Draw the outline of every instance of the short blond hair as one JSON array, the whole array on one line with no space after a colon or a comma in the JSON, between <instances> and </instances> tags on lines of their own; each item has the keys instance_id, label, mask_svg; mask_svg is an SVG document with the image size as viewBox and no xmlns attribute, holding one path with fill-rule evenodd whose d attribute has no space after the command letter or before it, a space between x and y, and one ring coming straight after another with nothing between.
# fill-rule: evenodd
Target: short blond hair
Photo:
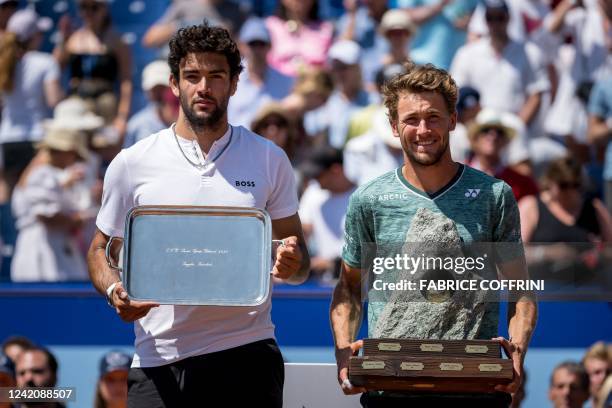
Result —
<instances>
[{"instance_id":1,"label":"short blond hair","mask_svg":"<svg viewBox=\"0 0 612 408\"><path fill-rule=\"evenodd\" d=\"M602 341L598 341L591 346L586 352L582 360L583 365L587 359L595 359L607 362L609 365L612 364L612 354L609 345Z\"/></svg>"},{"instance_id":2,"label":"short blond hair","mask_svg":"<svg viewBox=\"0 0 612 408\"><path fill-rule=\"evenodd\" d=\"M432 92L440 94L444 99L448 112L451 114L455 112L458 93L457 85L448 72L431 64L419 65L412 63L406 63L405 66L407 72L403 74L398 75L383 85L382 92L385 106L389 112L389 116L392 121L396 121L398 116L397 109L400 95L404 93L417 93Z\"/></svg>"}]
</instances>

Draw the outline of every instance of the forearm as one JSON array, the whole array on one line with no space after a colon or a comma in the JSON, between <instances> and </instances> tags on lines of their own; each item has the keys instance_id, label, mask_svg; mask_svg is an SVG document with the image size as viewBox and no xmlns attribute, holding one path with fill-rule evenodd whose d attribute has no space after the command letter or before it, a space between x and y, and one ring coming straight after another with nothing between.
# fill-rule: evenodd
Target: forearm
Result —
<instances>
[{"instance_id":1,"label":"forearm","mask_svg":"<svg viewBox=\"0 0 612 408\"><path fill-rule=\"evenodd\" d=\"M118 105L117 118L127 121L130 111L131 107L132 87L132 83L129 78L121 80L120 89L120 99Z\"/></svg>"},{"instance_id":2,"label":"forearm","mask_svg":"<svg viewBox=\"0 0 612 408\"><path fill-rule=\"evenodd\" d=\"M415 24L419 25L424 23L428 20L434 17L442 12L448 1L443 0L438 3L431 5L415 7L415 8L406 9L407 13Z\"/></svg>"},{"instance_id":3,"label":"forearm","mask_svg":"<svg viewBox=\"0 0 612 408\"><path fill-rule=\"evenodd\" d=\"M38 219L49 228L53 229L62 230L70 230L79 226L80 224L80 217L76 214L68 214L58 213L52 216L39 215Z\"/></svg>"},{"instance_id":4,"label":"forearm","mask_svg":"<svg viewBox=\"0 0 612 408\"><path fill-rule=\"evenodd\" d=\"M142 42L145 47L159 47L165 44L172 36L177 30L177 26L172 23L166 23L162 24L155 25L148 30L144 37Z\"/></svg>"},{"instance_id":5,"label":"forearm","mask_svg":"<svg viewBox=\"0 0 612 408\"><path fill-rule=\"evenodd\" d=\"M541 94L540 92L529 95L528 97L519 113L519 116L526 125L530 123L536 115L540 107L541 101Z\"/></svg>"},{"instance_id":6,"label":"forearm","mask_svg":"<svg viewBox=\"0 0 612 408\"><path fill-rule=\"evenodd\" d=\"M354 286L352 287L347 280L341 277L334 291L331 304L330 313L330 319L336 348L340 349L348 347L356 338L360 325L362 317L362 307L360 290L355 290Z\"/></svg>"},{"instance_id":7,"label":"forearm","mask_svg":"<svg viewBox=\"0 0 612 408\"><path fill-rule=\"evenodd\" d=\"M508 304L508 331L513 344L517 346L522 356L524 356L526 352L536 325L537 319L537 305L533 294L526 294L515 302Z\"/></svg>"},{"instance_id":8,"label":"forearm","mask_svg":"<svg viewBox=\"0 0 612 408\"><path fill-rule=\"evenodd\" d=\"M99 232L98 232L88 251L87 258L88 270L91 281L93 285L99 293L106 297L106 289L112 284L121 280L118 272L110 267L107 262L105 253L106 247L104 240L97 239Z\"/></svg>"},{"instance_id":9,"label":"forearm","mask_svg":"<svg viewBox=\"0 0 612 408\"><path fill-rule=\"evenodd\" d=\"M612 128L608 127L605 121L598 119L590 118L589 122L588 133L588 139L591 143L598 144L607 144L612 136Z\"/></svg>"},{"instance_id":10,"label":"forearm","mask_svg":"<svg viewBox=\"0 0 612 408\"><path fill-rule=\"evenodd\" d=\"M551 19L547 22L546 27L547 30L552 33L556 33L562 28L565 17L568 12L573 8L573 3L569 0L563 0L555 9L552 14Z\"/></svg>"}]
</instances>

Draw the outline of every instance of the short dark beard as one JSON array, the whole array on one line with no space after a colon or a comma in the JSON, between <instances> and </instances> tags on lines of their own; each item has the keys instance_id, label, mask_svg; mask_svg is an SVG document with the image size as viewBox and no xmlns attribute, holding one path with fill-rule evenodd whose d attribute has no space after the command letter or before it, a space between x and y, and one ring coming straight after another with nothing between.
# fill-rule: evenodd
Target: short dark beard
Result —
<instances>
[{"instance_id":1,"label":"short dark beard","mask_svg":"<svg viewBox=\"0 0 612 408\"><path fill-rule=\"evenodd\" d=\"M179 93L179 98L180 104L186 120L193 131L197 132L201 132L207 129L212 129L217 128L227 109L227 105L222 103L216 106L210 116L204 117L200 117L192 110L188 100L185 98L183 93Z\"/></svg>"},{"instance_id":2,"label":"short dark beard","mask_svg":"<svg viewBox=\"0 0 612 408\"><path fill-rule=\"evenodd\" d=\"M440 161L446 152L450 147L449 138L446 139L446 143L437 153L431 160L425 161L416 156L412 150L408 146L404 145L404 140L400 135L400 140L405 157L409 160L411 164L422 167L427 167L435 165L440 162Z\"/></svg>"}]
</instances>

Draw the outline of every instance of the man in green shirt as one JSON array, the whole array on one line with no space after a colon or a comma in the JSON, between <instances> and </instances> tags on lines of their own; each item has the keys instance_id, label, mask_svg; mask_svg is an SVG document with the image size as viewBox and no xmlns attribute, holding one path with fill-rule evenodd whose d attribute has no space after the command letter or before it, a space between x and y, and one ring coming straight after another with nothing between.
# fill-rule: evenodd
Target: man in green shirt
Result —
<instances>
[{"instance_id":1,"label":"man in green shirt","mask_svg":"<svg viewBox=\"0 0 612 408\"><path fill-rule=\"evenodd\" d=\"M483 173L453 161L449 147L449 133L454 129L457 118L455 107L457 96L456 84L447 72L428 64L424 66L410 66L407 73L398 76L386 84L383 94L394 136L399 137L404 154L404 165L360 187L351 197L346 218L342 273L333 295L330 316L335 342L339 384L347 395L366 391L348 382L348 359L360 349L361 341L355 341L361 320L362 306L361 283L368 271L364 269L366 248L370 244L380 247L399 243L430 242L435 245L436 236L440 237L439 244L446 247L483 242L513 244L514 250L498 250L495 265L504 279L526 279L527 275L521 241L519 213L512 191L508 185ZM454 298L436 302L413 302L397 297L370 299L368 311L369 336L456 339L497 339L513 361L515 377L511 385L498 387L499 393L483 404L457 396L458 400L449 400L442 396L428 396L419 401L436 402L436 398L466 406L508 406L510 394L521 384L524 357L536 322L537 307L531 296L524 294L508 305L509 340L497 336L499 307L497 303L471 298L471 304L458 305ZM414 395L393 395L386 393L366 393L361 399L365 407L387 407L405 404L407 398L418 404Z\"/></svg>"}]
</instances>

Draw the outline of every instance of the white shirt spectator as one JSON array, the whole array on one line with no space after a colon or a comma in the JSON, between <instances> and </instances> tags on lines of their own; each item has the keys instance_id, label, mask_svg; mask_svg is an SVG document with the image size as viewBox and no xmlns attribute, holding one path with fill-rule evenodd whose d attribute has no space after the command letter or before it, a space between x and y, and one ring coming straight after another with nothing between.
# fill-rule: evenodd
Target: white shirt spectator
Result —
<instances>
[{"instance_id":1,"label":"white shirt spectator","mask_svg":"<svg viewBox=\"0 0 612 408\"><path fill-rule=\"evenodd\" d=\"M65 281L88 280L86 264L76 239L71 233L63 229L48 228L38 217L43 216L51 217L60 213L68 214L77 210L77 205L73 202L71 193L61 185L65 172L61 169L46 165L42 165L32 170L24 186L19 186L14 190L12 200L12 207L16 220L16 226L19 231L11 266L11 279L16 282L35 281Z\"/></svg>"},{"instance_id":2,"label":"white shirt spectator","mask_svg":"<svg viewBox=\"0 0 612 408\"><path fill-rule=\"evenodd\" d=\"M312 226L312 239L315 241L316 255L327 260L333 260L341 256L344 239L344 223L349 200L350 196L355 189L351 189L341 194L333 194L329 191L321 188L316 182L312 182L305 190L300 201L299 213L302 224Z\"/></svg>"},{"instance_id":3,"label":"white shirt spectator","mask_svg":"<svg viewBox=\"0 0 612 408\"><path fill-rule=\"evenodd\" d=\"M612 53L608 52L607 39L607 34L604 30L603 20L596 4L585 8L577 8L569 11L565 18L563 26L558 36L559 41L567 35L571 35L574 40L572 48L561 46L557 66L560 78L556 96L545 122L545 128L547 132L560 136L571 134L584 142L587 118L585 105L576 96L577 87L582 83L602 79L608 75L612 75Z\"/></svg>"},{"instance_id":4,"label":"white shirt spectator","mask_svg":"<svg viewBox=\"0 0 612 408\"><path fill-rule=\"evenodd\" d=\"M35 141L41 140L43 136L43 129L42 124L43 120L51 116L51 109L47 106L44 89L47 82L58 80L60 73L59 65L50 54L34 51L28 51L16 64L13 83L15 88L9 93L1 93L3 102L2 117L0 124L0 143Z\"/></svg>"},{"instance_id":5,"label":"white shirt spectator","mask_svg":"<svg viewBox=\"0 0 612 408\"><path fill-rule=\"evenodd\" d=\"M189 163L184 155L192 156L190 160L196 162L195 153L201 161L205 161L196 141L177 138L172 129L167 129L144 139L127 149L122 150L110 164L105 177L102 204L97 220L97 226L105 235L123 237L125 216L131 207L141 205L197 205L253 207L267 210L272 220L288 217L297 213L298 203L292 167L284 152L273 143L241 127L231 127L226 134L214 143L206 157L217 159L205 160L206 166L200 170ZM271 320L271 300L269 296L262 305L251 307L233 307L162 305L149 311L148 315L135 322L135 354L132 367L151 367L163 365L189 357L228 349L274 337L274 326Z\"/></svg>"},{"instance_id":6,"label":"white shirt spectator","mask_svg":"<svg viewBox=\"0 0 612 408\"><path fill-rule=\"evenodd\" d=\"M481 96L480 103L483 107L505 112L518 113L529 95L549 90L550 84L543 70L534 70L527 54L524 44L511 41L505 47L501 56L497 55L488 38L484 38L473 43L470 43L459 49L453 61L451 68L451 74L460 87L471 86L478 90Z\"/></svg>"}]
</instances>

